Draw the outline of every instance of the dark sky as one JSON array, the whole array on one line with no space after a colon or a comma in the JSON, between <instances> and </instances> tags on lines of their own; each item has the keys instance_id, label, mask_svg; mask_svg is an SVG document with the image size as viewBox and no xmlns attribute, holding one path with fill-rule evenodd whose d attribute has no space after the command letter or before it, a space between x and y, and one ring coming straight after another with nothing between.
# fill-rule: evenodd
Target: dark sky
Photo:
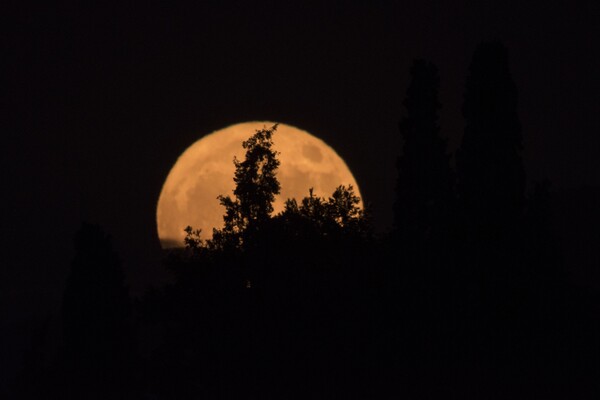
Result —
<instances>
[{"instance_id":1,"label":"dark sky","mask_svg":"<svg viewBox=\"0 0 600 400\"><path fill-rule=\"evenodd\" d=\"M56 312L72 255L72 237L83 220L101 224L113 237L125 264L132 287L138 291L163 277L155 225L155 207L161 186L178 154L202 135L236 122L264 119L295 125L320 137L337 150L354 173L366 202L372 204L376 229L383 232L389 225L395 178L395 161L402 149L397 127L413 58L433 60L441 72L442 134L448 137L450 153L459 145L463 124L461 113L463 86L473 49L481 40L501 39L509 49L512 73L519 90L519 112L523 126L525 166L530 180L549 178L556 189L600 184L598 153L600 146L600 94L599 8L596 1L506 1L388 2L378 1L302 2L198 1L196 5L146 1L142 7L126 1L94 7L79 4L37 5L21 2L1 12L6 21L2 25L2 268L0 278L3 328L28 330L28 320Z\"/></svg>"}]
</instances>

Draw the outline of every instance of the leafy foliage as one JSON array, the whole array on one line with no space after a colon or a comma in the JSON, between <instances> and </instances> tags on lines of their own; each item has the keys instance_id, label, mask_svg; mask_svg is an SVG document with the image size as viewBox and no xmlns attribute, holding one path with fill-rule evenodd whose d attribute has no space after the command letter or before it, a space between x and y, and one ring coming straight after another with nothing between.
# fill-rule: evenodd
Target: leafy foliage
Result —
<instances>
[{"instance_id":1,"label":"leafy foliage","mask_svg":"<svg viewBox=\"0 0 600 400\"><path fill-rule=\"evenodd\" d=\"M280 215L272 217L274 197L280 192L280 184L277 179L276 172L280 162L277 158L277 153L273 149L272 137L278 125L272 127L261 129L242 144L246 151L244 162L234 159L235 169L234 181L236 186L233 192L234 197L222 195L217 198L225 209L223 229L213 229L212 240L204 241L200 238L201 231L188 226L186 230L185 244L187 251L197 255L203 251L228 251L241 250L252 245L251 241L265 241L258 237L268 235L267 230L273 231L275 225L283 223L288 227L286 231L294 230L306 233L309 225L311 235L324 236L352 232L355 236L366 235L369 230L367 214L360 206L361 199L355 195L353 187L338 186L329 198L325 199L314 195L313 188L309 189L309 195L301 200L299 205L296 199L287 199L284 210Z\"/></svg>"},{"instance_id":2,"label":"leafy foliage","mask_svg":"<svg viewBox=\"0 0 600 400\"><path fill-rule=\"evenodd\" d=\"M243 147L246 151L244 162L234 159L235 169L234 181L236 185L233 193L235 197L220 195L219 200L225 208L224 227L216 236L238 241L240 245L245 233L256 231L260 225L270 217L273 211L273 203L276 195L280 193L280 184L276 177L276 171L280 164L276 153L273 149L272 137L277 128L277 124L268 129L264 128L256 131L254 135L247 140L243 142Z\"/></svg>"},{"instance_id":3,"label":"leafy foliage","mask_svg":"<svg viewBox=\"0 0 600 400\"><path fill-rule=\"evenodd\" d=\"M365 234L368 230L368 219L365 212L360 206L360 198L355 195L352 185L347 186L339 185L330 197L326 199L314 195L313 188L309 189L309 196L302 199L299 206L295 199L288 199L281 217L290 221L301 219L305 220L313 229L313 233L319 236L326 236L339 232L352 233L358 235Z\"/></svg>"}]
</instances>

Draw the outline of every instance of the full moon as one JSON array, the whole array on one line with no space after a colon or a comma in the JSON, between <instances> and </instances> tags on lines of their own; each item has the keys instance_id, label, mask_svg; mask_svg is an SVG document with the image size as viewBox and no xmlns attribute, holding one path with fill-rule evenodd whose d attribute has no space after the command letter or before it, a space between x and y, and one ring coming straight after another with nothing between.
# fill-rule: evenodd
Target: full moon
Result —
<instances>
[{"instance_id":1,"label":"full moon","mask_svg":"<svg viewBox=\"0 0 600 400\"><path fill-rule=\"evenodd\" d=\"M220 194L233 196L235 185L233 180L235 169L233 158L243 161L245 157L245 151L242 146L242 142L250 138L258 129L271 128L275 123L267 120L235 124L207 135L194 143L181 154L170 171L160 193L156 214L158 235L163 249L184 246L185 228L189 226L202 229L201 238L211 239L213 228L222 228L224 211L217 198ZM346 163L332 148L323 141L305 131L289 125L280 123L273 135L273 147L281 164L275 173L281 185L281 190L273 205L275 215L283 210L285 200L295 198L298 202L309 194L309 189L313 188L314 195L328 199L339 185L353 186L355 195L361 197L357 183Z\"/></svg>"}]
</instances>

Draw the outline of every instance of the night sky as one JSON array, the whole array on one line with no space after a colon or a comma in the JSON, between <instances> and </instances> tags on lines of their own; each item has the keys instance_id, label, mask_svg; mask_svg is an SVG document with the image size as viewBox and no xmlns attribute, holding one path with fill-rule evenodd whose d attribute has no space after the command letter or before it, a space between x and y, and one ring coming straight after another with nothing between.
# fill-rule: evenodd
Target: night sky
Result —
<instances>
[{"instance_id":1,"label":"night sky","mask_svg":"<svg viewBox=\"0 0 600 400\"><path fill-rule=\"evenodd\" d=\"M59 311L60 298L73 254L72 238L82 221L97 223L113 236L134 293L165 280L155 222L155 209L162 184L180 152L203 135L228 125L249 120L275 120L307 130L327 142L342 156L355 175L366 203L372 206L375 230L383 233L390 225L396 173L394 165L402 144L398 129L411 64L414 58L426 58L438 65L441 81L441 131L448 139L449 153L459 145L463 127L461 108L464 82L473 51L479 42L499 38L509 49L512 74L519 91L519 109L524 139L523 157L529 182L549 178L555 191L600 185L600 86L599 7L596 1L408 2L284 2L201 2L196 5L146 1L142 7L125 1L96 8L74 4L46 5L20 4L2 12L2 146L2 265L0 279L2 332L2 375L19 363L20 349L36 322Z\"/></svg>"}]
</instances>

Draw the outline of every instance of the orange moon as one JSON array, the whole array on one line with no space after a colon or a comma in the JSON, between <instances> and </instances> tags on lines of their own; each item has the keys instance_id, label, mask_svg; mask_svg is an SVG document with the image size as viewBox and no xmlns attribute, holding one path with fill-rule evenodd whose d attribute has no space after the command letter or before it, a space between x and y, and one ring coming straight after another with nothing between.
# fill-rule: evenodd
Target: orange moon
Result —
<instances>
[{"instance_id":1,"label":"orange moon","mask_svg":"<svg viewBox=\"0 0 600 400\"><path fill-rule=\"evenodd\" d=\"M242 146L242 142L248 139L259 129L272 127L275 123L268 121L256 121L236 124L214 132L203 137L194 143L181 154L170 171L160 193L156 214L158 235L163 249L184 246L185 228L189 226L202 229L201 238L206 239L212 238L212 228L222 228L224 209L216 198L220 195L229 195L233 197L235 168L233 162L234 156L241 161L245 156L245 151ZM281 193L277 196L273 205L275 215L283 210L285 199L295 198L298 202L309 194L309 189L313 187L315 196L328 198L339 185L352 185L357 196L361 196L357 182L343 159L326 143L305 131L280 122L273 136L274 150L278 152L280 164L276 174L281 186Z\"/></svg>"}]
</instances>

